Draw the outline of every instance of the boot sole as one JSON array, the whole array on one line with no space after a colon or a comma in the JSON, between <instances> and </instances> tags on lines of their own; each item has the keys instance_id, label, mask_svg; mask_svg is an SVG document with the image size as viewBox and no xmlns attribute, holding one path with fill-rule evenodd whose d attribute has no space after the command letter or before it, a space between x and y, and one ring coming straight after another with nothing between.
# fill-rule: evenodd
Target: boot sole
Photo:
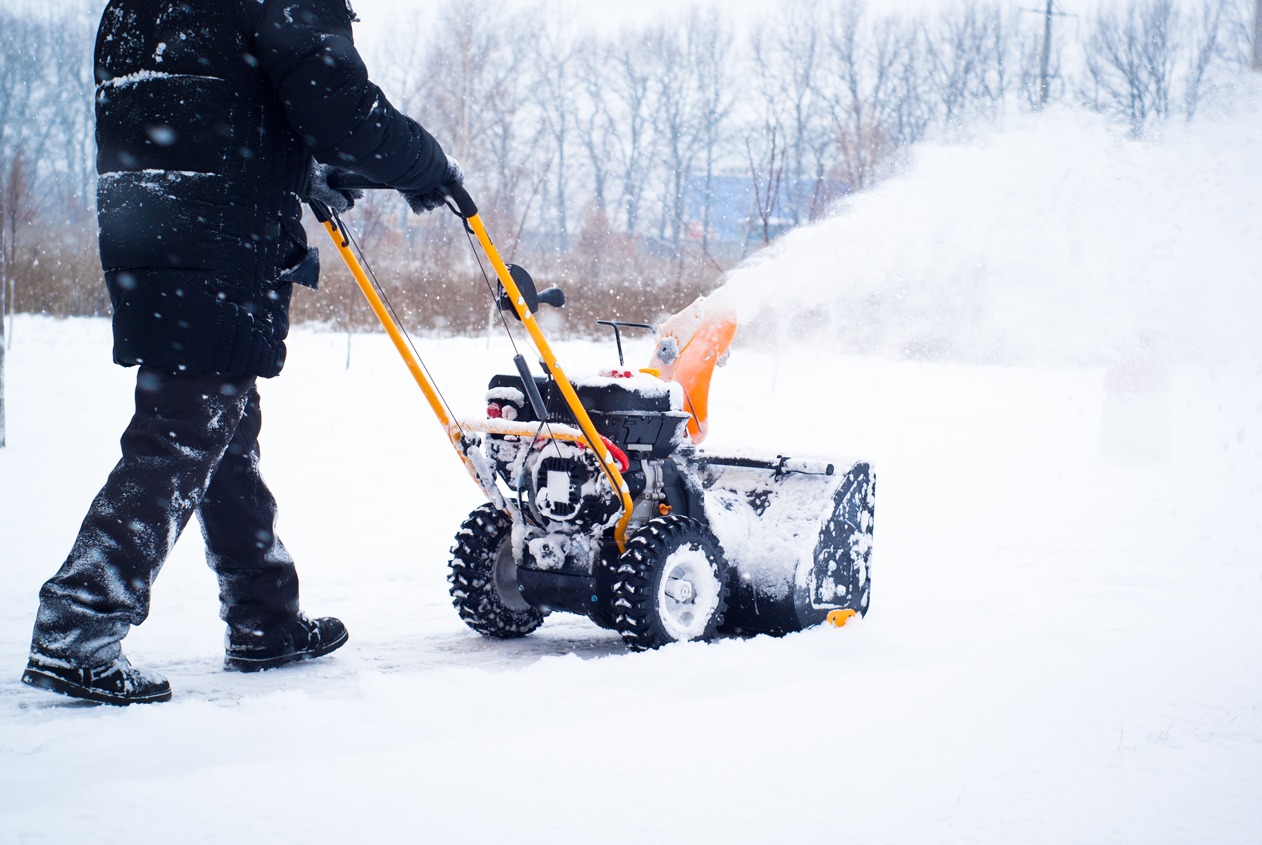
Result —
<instances>
[{"instance_id":1,"label":"boot sole","mask_svg":"<svg viewBox=\"0 0 1262 845\"><path fill-rule=\"evenodd\" d=\"M141 703L156 703L168 701L173 697L170 688L146 695L115 695L80 685L37 669L29 668L23 672L21 679L23 683L35 688L91 702L119 706Z\"/></svg>"},{"instance_id":2,"label":"boot sole","mask_svg":"<svg viewBox=\"0 0 1262 845\"><path fill-rule=\"evenodd\" d=\"M280 656L263 658L255 658L243 656L225 655L224 666L225 671L252 672L275 668L290 664L324 656L338 649L348 641L348 635L345 631L337 639L321 645L315 649L299 651Z\"/></svg>"}]
</instances>

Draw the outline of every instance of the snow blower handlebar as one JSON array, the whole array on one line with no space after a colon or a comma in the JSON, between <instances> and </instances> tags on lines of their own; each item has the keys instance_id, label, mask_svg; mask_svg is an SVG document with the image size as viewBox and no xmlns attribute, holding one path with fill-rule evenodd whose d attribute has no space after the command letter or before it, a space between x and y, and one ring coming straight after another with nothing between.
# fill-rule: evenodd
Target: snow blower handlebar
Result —
<instances>
[{"instance_id":1,"label":"snow blower handlebar","mask_svg":"<svg viewBox=\"0 0 1262 845\"><path fill-rule=\"evenodd\" d=\"M478 215L478 209L470 194L461 184L450 182L440 186L439 190L450 203L456 215L466 220ZM348 171L334 170L328 177L329 187L339 191L348 190L390 190L391 186L376 182Z\"/></svg>"},{"instance_id":2,"label":"snow blower handlebar","mask_svg":"<svg viewBox=\"0 0 1262 845\"><path fill-rule=\"evenodd\" d=\"M462 185L449 182L441 188L452 209L476 238L493 267L513 312L525 327L539 353L542 365L554 379L588 446L596 453L613 490L620 500L622 512L615 527L615 538L620 551L625 551L627 531L633 508L629 487L623 477L618 461L595 426L534 318L530 305L541 301L554 304L560 292L550 297L529 291L533 295L529 301L487 234L472 198ZM325 206L309 202L318 220L322 223L358 285L418 384L461 459L490 500L502 506L502 498L496 495L495 481L469 454L462 441L460 426L452 420L437 392L381 297L374 288L350 247L348 238L339 231L340 222ZM390 187L347 173L337 173L330 180L330 187L337 189L378 189ZM523 374L523 385L531 382Z\"/></svg>"}]
</instances>

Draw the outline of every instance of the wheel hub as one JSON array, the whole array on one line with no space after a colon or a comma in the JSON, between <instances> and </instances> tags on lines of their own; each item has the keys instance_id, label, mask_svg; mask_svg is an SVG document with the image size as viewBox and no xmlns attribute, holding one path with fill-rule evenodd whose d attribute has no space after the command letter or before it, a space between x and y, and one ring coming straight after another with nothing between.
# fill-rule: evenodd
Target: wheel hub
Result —
<instances>
[{"instance_id":1,"label":"wheel hub","mask_svg":"<svg viewBox=\"0 0 1262 845\"><path fill-rule=\"evenodd\" d=\"M682 578L676 578L668 582L665 588L666 594L673 599L680 602L686 602L692 599L695 593L693 585L691 582Z\"/></svg>"},{"instance_id":2,"label":"wheel hub","mask_svg":"<svg viewBox=\"0 0 1262 845\"><path fill-rule=\"evenodd\" d=\"M721 585L705 552L692 545L674 551L666 560L660 584L659 603L663 625L676 641L692 640L703 634L720 600Z\"/></svg>"}]
</instances>

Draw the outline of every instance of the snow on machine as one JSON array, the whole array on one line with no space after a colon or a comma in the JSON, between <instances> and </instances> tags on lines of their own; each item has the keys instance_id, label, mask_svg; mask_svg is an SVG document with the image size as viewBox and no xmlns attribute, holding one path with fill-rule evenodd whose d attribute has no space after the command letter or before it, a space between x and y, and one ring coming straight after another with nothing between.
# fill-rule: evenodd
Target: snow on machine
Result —
<instances>
[{"instance_id":1,"label":"snow on machine","mask_svg":"<svg viewBox=\"0 0 1262 845\"><path fill-rule=\"evenodd\" d=\"M472 512L457 532L449 566L453 605L470 628L486 636L509 638L530 634L555 610L576 613L619 633L632 650L653 649L673 642L711 639L718 634L788 633L828 621L838 625L868 609L875 492L874 473L866 462L838 464L783 457L709 454L698 447L708 431L708 395L714 367L724 359L737 329L736 316L701 298L657 328L643 324L601 320L614 330L619 368L575 378L563 371L533 315L541 304L562 306L565 296L555 287L540 292L524 269L503 263L463 186L449 185L449 205L477 240L498 276L500 308L515 315L530 338L543 372L535 375L521 353L514 356L515 371L490 378L484 417L458 420L449 412L376 283L364 272L341 220L318 202L311 204L487 501ZM633 372L623 364L621 330L629 328L656 330L656 347L649 365ZM339 187L378 187L345 180Z\"/></svg>"}]
</instances>

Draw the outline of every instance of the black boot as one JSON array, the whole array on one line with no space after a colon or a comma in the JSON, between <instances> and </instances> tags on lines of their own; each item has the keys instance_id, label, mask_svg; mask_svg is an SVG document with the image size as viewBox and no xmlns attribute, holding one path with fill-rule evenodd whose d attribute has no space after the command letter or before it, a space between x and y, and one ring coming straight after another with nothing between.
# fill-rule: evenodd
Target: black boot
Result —
<instances>
[{"instance_id":1,"label":"black boot","mask_svg":"<svg viewBox=\"0 0 1262 845\"><path fill-rule=\"evenodd\" d=\"M94 702L115 705L162 702L170 700L172 696L170 685L165 678L132 667L126 657L120 653L116 660L103 666L89 669L76 667L67 662L34 654L30 658L21 679L26 685Z\"/></svg>"},{"instance_id":2,"label":"black boot","mask_svg":"<svg viewBox=\"0 0 1262 845\"><path fill-rule=\"evenodd\" d=\"M224 666L225 670L248 672L279 667L293 662L315 658L330 653L345 644L348 637L346 629L342 622L332 617L309 619L301 614L288 628L278 634L229 629Z\"/></svg>"}]
</instances>

